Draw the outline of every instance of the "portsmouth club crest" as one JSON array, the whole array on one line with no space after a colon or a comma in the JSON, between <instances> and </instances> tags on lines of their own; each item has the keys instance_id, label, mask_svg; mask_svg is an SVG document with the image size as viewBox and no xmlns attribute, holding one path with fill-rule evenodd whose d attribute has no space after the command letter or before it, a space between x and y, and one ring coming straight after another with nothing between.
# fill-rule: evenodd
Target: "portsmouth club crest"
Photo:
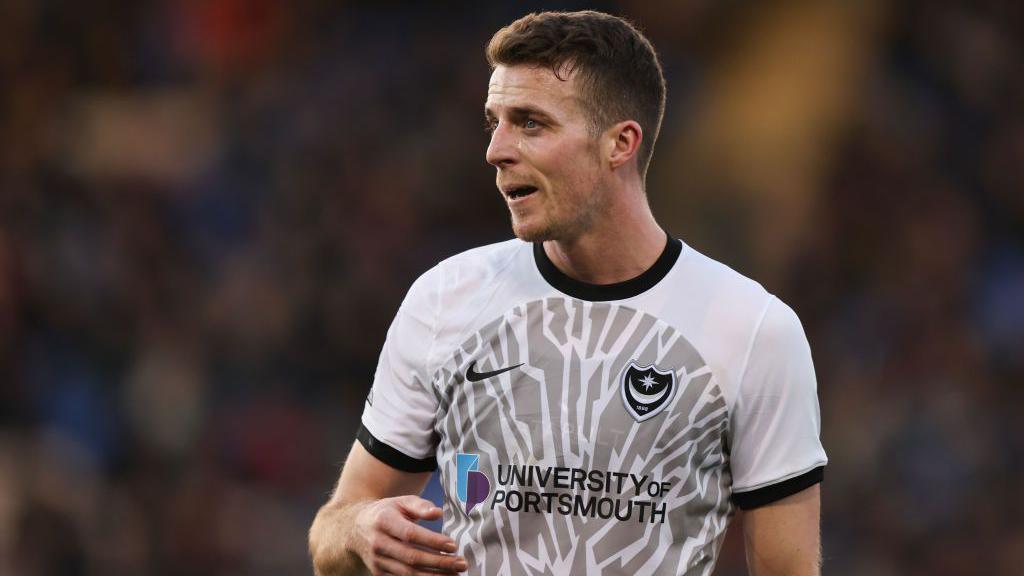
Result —
<instances>
[{"instance_id":1,"label":"portsmouth club crest","mask_svg":"<svg viewBox=\"0 0 1024 576\"><path fill-rule=\"evenodd\" d=\"M662 411L672 400L677 388L674 372L660 370L653 364L646 366L639 366L635 361L631 361L622 374L620 385L622 398L626 409L638 422L642 422L653 417Z\"/></svg>"}]
</instances>

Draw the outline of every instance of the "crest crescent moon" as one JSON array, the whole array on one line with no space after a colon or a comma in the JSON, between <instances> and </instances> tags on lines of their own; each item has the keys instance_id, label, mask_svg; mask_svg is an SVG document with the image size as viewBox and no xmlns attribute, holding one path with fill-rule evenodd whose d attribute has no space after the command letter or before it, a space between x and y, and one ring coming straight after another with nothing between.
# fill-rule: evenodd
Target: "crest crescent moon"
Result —
<instances>
[{"instance_id":1,"label":"crest crescent moon","mask_svg":"<svg viewBox=\"0 0 1024 576\"><path fill-rule=\"evenodd\" d=\"M647 405L658 401L666 395L671 387L665 386L660 392L653 394L644 394L639 391L634 380L630 377L630 391L635 401L641 404Z\"/></svg>"}]
</instances>

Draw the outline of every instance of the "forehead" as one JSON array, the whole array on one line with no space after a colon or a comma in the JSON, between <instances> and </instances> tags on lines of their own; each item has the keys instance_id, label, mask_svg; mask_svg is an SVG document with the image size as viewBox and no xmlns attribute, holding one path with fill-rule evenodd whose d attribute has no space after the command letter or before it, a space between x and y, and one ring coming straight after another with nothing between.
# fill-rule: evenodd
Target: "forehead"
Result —
<instances>
[{"instance_id":1,"label":"forehead","mask_svg":"<svg viewBox=\"0 0 1024 576\"><path fill-rule=\"evenodd\" d=\"M507 66L499 65L492 72L488 88L488 94L485 110L495 113L506 107L532 106L541 108L551 113L563 112L570 113L577 111L579 103L575 73L564 80L558 78L549 68L524 65Z\"/></svg>"}]
</instances>

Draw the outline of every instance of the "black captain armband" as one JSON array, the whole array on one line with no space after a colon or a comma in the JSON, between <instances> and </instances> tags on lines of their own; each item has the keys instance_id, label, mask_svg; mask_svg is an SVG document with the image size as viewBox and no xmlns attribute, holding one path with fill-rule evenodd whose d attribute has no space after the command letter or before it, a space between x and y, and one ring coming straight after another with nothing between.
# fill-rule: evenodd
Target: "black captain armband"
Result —
<instances>
[{"instance_id":1,"label":"black captain armband","mask_svg":"<svg viewBox=\"0 0 1024 576\"><path fill-rule=\"evenodd\" d=\"M797 493L823 481L824 471L824 466L820 466L800 475L778 483L747 492L733 493L732 498L734 503L742 510L748 510L767 505Z\"/></svg>"},{"instance_id":2,"label":"black captain armband","mask_svg":"<svg viewBox=\"0 0 1024 576\"><path fill-rule=\"evenodd\" d=\"M361 445L373 456L384 463L398 470L413 473L432 472L438 468L436 458L416 459L401 452L374 437L361 423L356 436Z\"/></svg>"}]
</instances>

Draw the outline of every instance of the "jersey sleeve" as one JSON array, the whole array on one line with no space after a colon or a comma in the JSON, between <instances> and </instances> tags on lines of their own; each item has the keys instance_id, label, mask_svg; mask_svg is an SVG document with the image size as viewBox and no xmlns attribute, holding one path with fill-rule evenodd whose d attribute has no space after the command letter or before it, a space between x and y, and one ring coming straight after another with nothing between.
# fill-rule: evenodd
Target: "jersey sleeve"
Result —
<instances>
[{"instance_id":1,"label":"jersey sleeve","mask_svg":"<svg viewBox=\"0 0 1024 576\"><path fill-rule=\"evenodd\" d=\"M796 493L821 481L827 458L820 440L820 415L815 376L809 345L799 320L793 310L772 296L753 340L746 367L741 380L731 420L732 435L730 460L733 478L733 500L742 509L757 508Z\"/></svg>"},{"instance_id":2,"label":"jersey sleeve","mask_svg":"<svg viewBox=\"0 0 1024 576\"><path fill-rule=\"evenodd\" d=\"M433 429L438 400L433 390L430 361L432 348L435 340L439 309L439 270L435 268L418 279L409 290L390 327L379 358L372 387L365 404L357 439L369 453L394 468L408 472L425 472L437 469L435 452L437 439Z\"/></svg>"}]
</instances>

